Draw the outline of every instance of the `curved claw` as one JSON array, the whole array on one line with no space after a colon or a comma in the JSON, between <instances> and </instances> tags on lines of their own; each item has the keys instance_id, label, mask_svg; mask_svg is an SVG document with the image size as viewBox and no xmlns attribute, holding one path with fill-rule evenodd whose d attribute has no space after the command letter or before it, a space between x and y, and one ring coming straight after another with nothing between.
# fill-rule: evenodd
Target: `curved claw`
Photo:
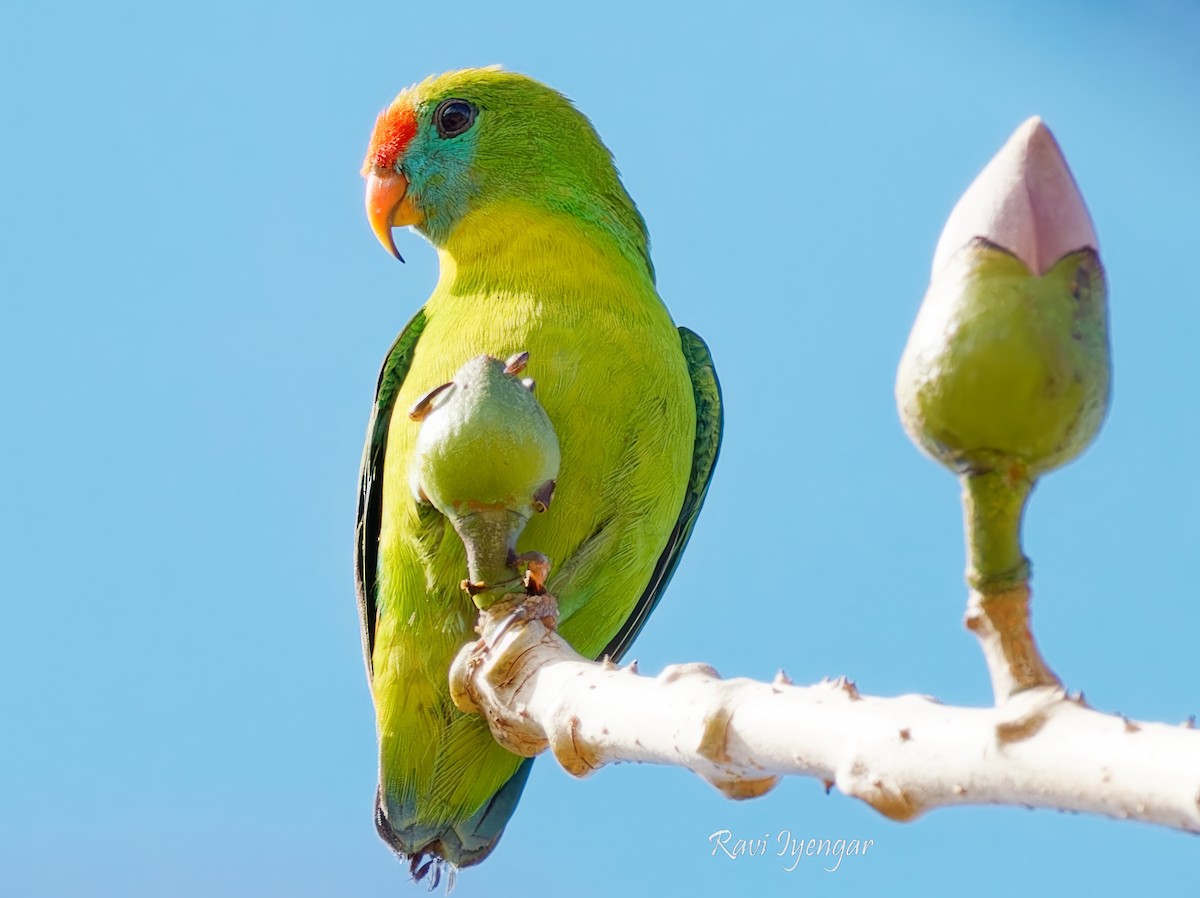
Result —
<instances>
[{"instance_id":1,"label":"curved claw","mask_svg":"<svg viewBox=\"0 0 1200 898\"><path fill-rule=\"evenodd\" d=\"M528 363L529 359L529 355L528 351L522 351L510 357L506 362L505 369L505 373L509 375L514 375L519 373L524 370Z\"/></svg>"},{"instance_id":2,"label":"curved claw","mask_svg":"<svg viewBox=\"0 0 1200 898\"><path fill-rule=\"evenodd\" d=\"M409 418L414 421L422 421L432 410L434 400L448 389L454 386L454 382L452 381L436 387L429 391L417 400L408 413Z\"/></svg>"},{"instance_id":3,"label":"curved claw","mask_svg":"<svg viewBox=\"0 0 1200 898\"><path fill-rule=\"evenodd\" d=\"M541 513L547 511L550 505L556 486L556 480L549 480L534 493L532 505L535 512Z\"/></svg>"},{"instance_id":4,"label":"curved claw","mask_svg":"<svg viewBox=\"0 0 1200 898\"><path fill-rule=\"evenodd\" d=\"M545 586L549 576L551 564L548 558L540 552L530 551L517 556L515 562L527 564L527 570L524 576L523 581L527 594L534 596L539 596L545 593Z\"/></svg>"}]
</instances>

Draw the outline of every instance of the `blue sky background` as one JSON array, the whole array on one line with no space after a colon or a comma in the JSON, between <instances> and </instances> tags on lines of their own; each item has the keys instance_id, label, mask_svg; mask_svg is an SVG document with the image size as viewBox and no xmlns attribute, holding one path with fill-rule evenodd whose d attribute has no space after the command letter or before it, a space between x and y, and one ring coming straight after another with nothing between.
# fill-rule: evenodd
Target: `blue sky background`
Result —
<instances>
[{"instance_id":1,"label":"blue sky background","mask_svg":"<svg viewBox=\"0 0 1200 898\"><path fill-rule=\"evenodd\" d=\"M0 486L0 895L416 895L371 826L375 732L360 656L351 569L354 498L361 443L379 359L435 282L436 256L416 235L400 234L404 268L380 250L364 219L358 170L374 116L401 87L438 70L497 62L547 81L574 97L605 138L650 226L662 293L676 318L708 338L724 385L728 431L709 501L679 575L632 653L647 672L681 660L707 660L724 674L768 678L782 665L798 683L845 673L871 694L929 693L953 703L987 704L991 693L977 646L961 625L963 553L956 482L907 443L894 412L892 381L943 222L959 194L1023 118L1041 113L1058 137L1093 212L1110 278L1116 392L1110 418L1091 452L1038 487L1028 518L1027 550L1035 562L1035 628L1052 667L1100 709L1174 722L1200 710L1196 663L1200 413L1198 385L1200 182L1200 15L1188 3L743 3L668 9L651 3L201 4L9 4L0 15L4 179L0 179L0 397L5 475ZM543 758L498 851L459 879L457 895L822 894L1059 892L1131 895L1194 882L1200 842L1170 830L1046 812L991 808L940 811L903 826L809 780L788 781L763 799L735 805L686 771L620 766L576 782ZM874 839L872 851L828 874L809 858L788 874L776 858L714 859L706 837L717 831Z\"/></svg>"}]
</instances>

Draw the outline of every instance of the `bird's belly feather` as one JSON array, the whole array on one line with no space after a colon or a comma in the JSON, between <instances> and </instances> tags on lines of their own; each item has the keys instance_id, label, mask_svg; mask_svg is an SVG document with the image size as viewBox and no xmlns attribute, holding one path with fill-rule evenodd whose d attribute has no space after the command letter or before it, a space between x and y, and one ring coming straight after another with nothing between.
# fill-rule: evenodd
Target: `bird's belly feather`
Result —
<instances>
[{"instance_id":1,"label":"bird's belly feather","mask_svg":"<svg viewBox=\"0 0 1200 898\"><path fill-rule=\"evenodd\" d=\"M421 824L433 828L472 813L512 774L520 760L494 743L482 718L461 715L448 700L447 670L459 647L474 637L475 608L458 586L467 569L462 544L436 513L422 512L409 491L408 472L418 425L408 419L406 411L425 391L450 379L464 361L483 352L502 358L526 349L531 355L526 374L537 380L536 394L556 427L562 453L561 470L551 509L531 520L518 548L544 552L554 564L548 589L560 599L561 632L581 654L594 657L618 631L642 593L681 508L691 464L696 416L691 388L676 329L654 295L634 305L550 301L526 294L474 297L451 296L438 291L426 307L427 322L392 415L384 467L373 687L381 745L381 772L392 815L404 809L413 819L391 820L394 826Z\"/></svg>"}]
</instances>

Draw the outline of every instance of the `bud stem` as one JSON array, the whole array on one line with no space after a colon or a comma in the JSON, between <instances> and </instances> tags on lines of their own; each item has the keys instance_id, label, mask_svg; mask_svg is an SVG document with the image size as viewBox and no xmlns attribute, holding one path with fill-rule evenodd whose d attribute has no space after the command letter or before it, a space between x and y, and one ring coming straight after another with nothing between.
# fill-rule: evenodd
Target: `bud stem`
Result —
<instances>
[{"instance_id":1,"label":"bud stem","mask_svg":"<svg viewBox=\"0 0 1200 898\"><path fill-rule=\"evenodd\" d=\"M1028 581L1031 571L1028 559L1024 556L1021 545L1021 527L1025 508L1034 484L1023 464L1012 462L996 468L970 471L962 476L964 513L968 555L967 582L973 588L985 594L1001 591Z\"/></svg>"},{"instance_id":2,"label":"bud stem","mask_svg":"<svg viewBox=\"0 0 1200 898\"><path fill-rule=\"evenodd\" d=\"M515 554L514 549L517 537L525 523L525 518L504 507L479 509L450 519L465 547L470 581L483 587L472 591L472 597L478 607L485 608L505 595L520 589L520 578L510 560Z\"/></svg>"},{"instance_id":3,"label":"bud stem","mask_svg":"<svg viewBox=\"0 0 1200 898\"><path fill-rule=\"evenodd\" d=\"M1029 608L1031 567L1021 548L1021 526L1025 507L1034 485L1024 464L1011 462L993 468L972 470L962 475L964 512L968 560L966 579L970 588L966 624L978 637L988 666L997 706L1021 690L1042 686L1056 687L1062 685L1040 655L1031 633Z\"/></svg>"}]
</instances>

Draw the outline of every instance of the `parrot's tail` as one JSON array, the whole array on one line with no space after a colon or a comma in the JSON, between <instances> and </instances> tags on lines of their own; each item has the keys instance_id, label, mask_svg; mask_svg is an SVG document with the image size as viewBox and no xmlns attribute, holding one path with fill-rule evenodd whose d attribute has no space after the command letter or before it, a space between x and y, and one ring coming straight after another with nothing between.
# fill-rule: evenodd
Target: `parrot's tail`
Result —
<instances>
[{"instance_id":1,"label":"parrot's tail","mask_svg":"<svg viewBox=\"0 0 1200 898\"><path fill-rule=\"evenodd\" d=\"M415 825L393 827L392 818L405 816L377 791L375 806L375 822L379 836L406 862L415 881L430 876L429 890L437 888L444 872L447 876L447 895L453 889L458 868L474 865L486 858L494 848L515 808L528 778L533 761L526 759L490 800L465 822L448 824L430 836L430 827Z\"/></svg>"}]
</instances>

